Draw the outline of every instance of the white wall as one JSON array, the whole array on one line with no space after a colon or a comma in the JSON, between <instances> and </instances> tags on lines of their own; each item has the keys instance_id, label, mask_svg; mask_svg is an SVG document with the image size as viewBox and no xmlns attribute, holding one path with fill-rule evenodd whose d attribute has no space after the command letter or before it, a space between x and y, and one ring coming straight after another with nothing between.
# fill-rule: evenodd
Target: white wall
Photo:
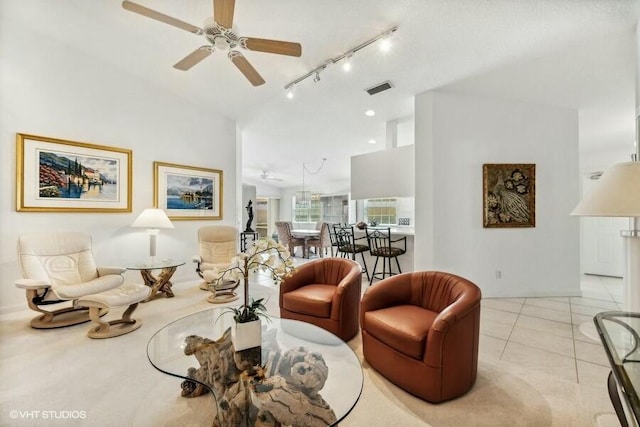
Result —
<instances>
[{"instance_id":1,"label":"white wall","mask_svg":"<svg viewBox=\"0 0 640 427\"><path fill-rule=\"evenodd\" d=\"M377 151L351 157L351 167L350 171L351 179L350 191L352 199L363 199L387 197L412 197L414 193L415 174L414 172L415 160L414 144L402 147Z\"/></svg>"},{"instance_id":2,"label":"white wall","mask_svg":"<svg viewBox=\"0 0 640 427\"><path fill-rule=\"evenodd\" d=\"M578 118L577 111L440 92L427 92L417 96L415 105L416 137L416 270L435 269L452 272L468 278L480 286L485 297L512 296L579 295L579 219L568 216L579 200L578 145ZM536 163L536 228L484 229L482 223L482 163ZM502 271L502 279L496 278L496 270Z\"/></svg>"},{"instance_id":3,"label":"white wall","mask_svg":"<svg viewBox=\"0 0 640 427\"><path fill-rule=\"evenodd\" d=\"M220 169L224 172L223 220L214 223L234 225L238 222L236 194L236 133L235 122L208 113L141 80L54 41L45 35L26 30L3 13L0 19L0 157L2 164L0 179L0 312L25 307L24 293L11 284L21 275L17 262L16 242L19 235L33 231L72 230L90 233L93 237L95 254L100 264L117 265L143 260L148 253L148 239L146 231L128 227L142 210L153 205L153 160ZM129 213L44 213L16 212L15 203L16 170L15 165L15 136L17 132L33 134L131 149L133 153L133 211ZM158 256L184 259L188 264L179 268L174 277L178 280L196 277L190 258L197 253L197 228L215 221L174 221L175 230L161 230L158 241ZM138 272L127 272L127 280L141 281Z\"/></svg>"}]
</instances>

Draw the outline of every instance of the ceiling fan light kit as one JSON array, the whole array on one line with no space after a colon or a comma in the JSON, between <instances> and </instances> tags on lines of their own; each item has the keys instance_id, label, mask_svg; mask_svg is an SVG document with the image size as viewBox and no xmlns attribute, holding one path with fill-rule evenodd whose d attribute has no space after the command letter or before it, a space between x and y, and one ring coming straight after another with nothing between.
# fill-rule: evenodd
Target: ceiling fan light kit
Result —
<instances>
[{"instance_id":1,"label":"ceiling fan light kit","mask_svg":"<svg viewBox=\"0 0 640 427\"><path fill-rule=\"evenodd\" d=\"M235 0L213 0L213 6L214 12L213 16L206 19L202 28L198 27L127 0L121 2L124 9L204 37L211 44L200 47L175 64L174 68L185 72L196 65L217 50L229 51L227 56L230 60L253 86L260 86L266 82L251 64L238 49L289 56L300 57L302 49L299 43L285 41L248 37L240 37L232 30L235 5Z\"/></svg>"},{"instance_id":2,"label":"ceiling fan light kit","mask_svg":"<svg viewBox=\"0 0 640 427\"><path fill-rule=\"evenodd\" d=\"M320 80L320 72L326 69L328 65L335 64L341 61L343 62L343 70L346 72L350 71L352 67L352 58L355 53L378 41L385 42L386 47L380 46L381 50L389 50L390 44L389 39L391 35L397 31L398 27L397 25L376 36L371 38L346 52L336 57L328 59L322 64L284 86L288 98L293 100L292 90L295 86L309 77L314 76L313 81L317 84Z\"/></svg>"}]
</instances>

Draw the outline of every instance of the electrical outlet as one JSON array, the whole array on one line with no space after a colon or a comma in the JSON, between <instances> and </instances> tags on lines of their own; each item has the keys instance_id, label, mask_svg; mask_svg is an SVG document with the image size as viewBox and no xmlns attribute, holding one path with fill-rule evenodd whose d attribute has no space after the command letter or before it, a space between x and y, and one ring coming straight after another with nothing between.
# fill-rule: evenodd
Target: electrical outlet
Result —
<instances>
[{"instance_id":1,"label":"electrical outlet","mask_svg":"<svg viewBox=\"0 0 640 427\"><path fill-rule=\"evenodd\" d=\"M502 271L500 270L496 270L495 273L496 279L501 279L502 277Z\"/></svg>"}]
</instances>

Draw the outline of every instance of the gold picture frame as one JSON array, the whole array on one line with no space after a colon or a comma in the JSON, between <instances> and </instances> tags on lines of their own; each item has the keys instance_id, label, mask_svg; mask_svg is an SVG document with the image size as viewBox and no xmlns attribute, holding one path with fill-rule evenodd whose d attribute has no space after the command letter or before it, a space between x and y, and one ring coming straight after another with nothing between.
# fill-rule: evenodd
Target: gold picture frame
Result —
<instances>
[{"instance_id":1,"label":"gold picture frame","mask_svg":"<svg viewBox=\"0 0 640 427\"><path fill-rule=\"evenodd\" d=\"M223 170L160 162L156 161L154 165L154 206L165 210L170 219L175 220L221 220L223 216Z\"/></svg>"},{"instance_id":2,"label":"gold picture frame","mask_svg":"<svg viewBox=\"0 0 640 427\"><path fill-rule=\"evenodd\" d=\"M21 133L16 134L16 210L20 212L132 212L132 150Z\"/></svg>"},{"instance_id":3,"label":"gold picture frame","mask_svg":"<svg viewBox=\"0 0 640 427\"><path fill-rule=\"evenodd\" d=\"M490 228L535 227L535 164L483 164L483 227Z\"/></svg>"}]
</instances>

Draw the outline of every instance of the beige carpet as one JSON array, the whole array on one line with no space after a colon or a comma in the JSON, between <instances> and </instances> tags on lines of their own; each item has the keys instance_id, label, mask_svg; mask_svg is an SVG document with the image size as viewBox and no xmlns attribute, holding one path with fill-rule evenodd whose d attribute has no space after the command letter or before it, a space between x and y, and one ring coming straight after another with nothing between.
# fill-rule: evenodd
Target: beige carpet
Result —
<instances>
[{"instance_id":1,"label":"beige carpet","mask_svg":"<svg viewBox=\"0 0 640 427\"><path fill-rule=\"evenodd\" d=\"M27 325L32 313L27 310L0 317L0 426L210 426L214 411L211 396L188 399L180 397L180 379L160 373L151 366L146 357L146 344L153 333L171 321L186 315L213 307L205 301L208 294L198 289L196 281L175 284L176 298L160 299L141 305L135 315L143 320L143 327L128 335L106 340L91 340L86 337L87 325L45 331L32 329ZM340 426L593 426L599 414L612 412L605 388L605 378L590 385L581 384L557 378L544 372L524 369L515 364L498 360L489 351L482 353L482 338L478 380L474 388L461 398L441 404L432 405L407 394L383 378L363 362L364 384L361 397L349 415L340 422ZM276 289L257 285L252 291L252 297L270 296L268 308L277 311ZM361 341L359 335L348 343L362 361ZM68 418L73 411L84 417ZM611 421L611 415L604 415L605 424Z\"/></svg>"}]
</instances>

